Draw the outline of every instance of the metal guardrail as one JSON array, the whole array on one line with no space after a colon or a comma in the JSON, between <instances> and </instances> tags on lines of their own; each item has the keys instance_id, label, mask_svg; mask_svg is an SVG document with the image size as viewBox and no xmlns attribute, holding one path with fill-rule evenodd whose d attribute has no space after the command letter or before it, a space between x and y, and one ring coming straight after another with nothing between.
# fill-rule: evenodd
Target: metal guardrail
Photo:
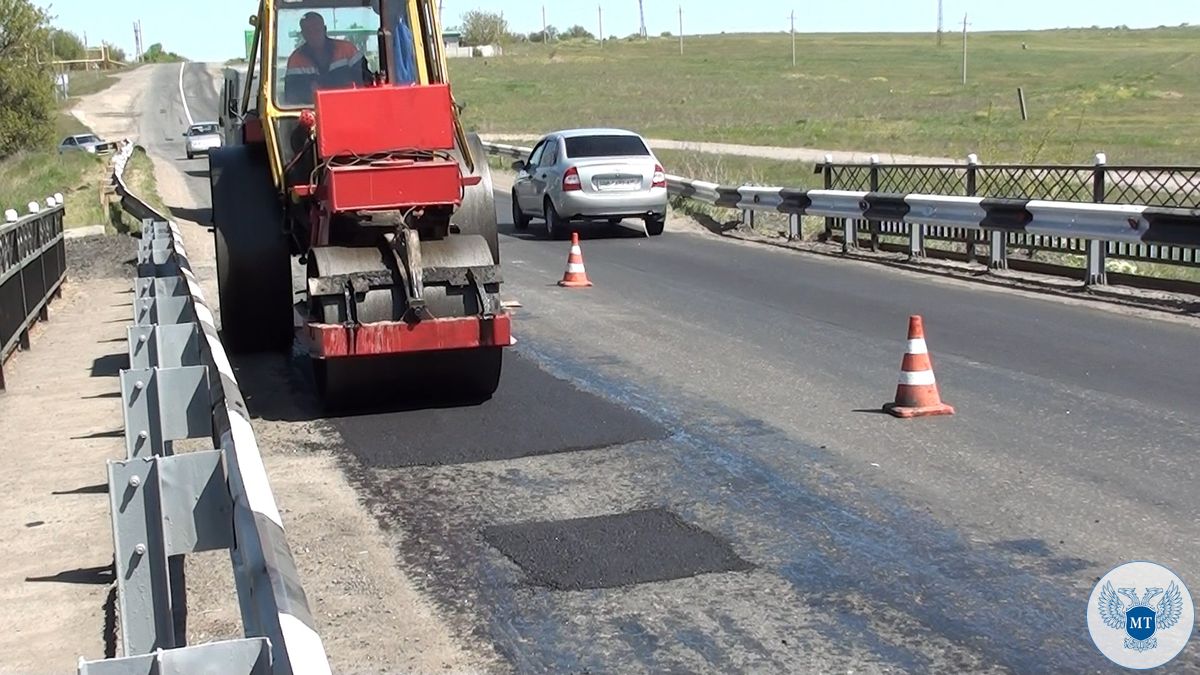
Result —
<instances>
[{"instance_id":1,"label":"metal guardrail","mask_svg":"<svg viewBox=\"0 0 1200 675\"><path fill-rule=\"evenodd\" d=\"M910 194L936 194L1003 199L1041 200L1153 206L1173 208L1200 208L1200 166L1108 166L1107 157L1100 152L1092 165L1046 165L984 164L973 154L963 163L886 164L874 159L869 163L835 163L830 156L815 166L814 172L821 175L824 189ZM1124 242L1106 242L1105 253L1107 258L1193 267L1200 266L1200 251L1192 247L1143 245ZM1014 249L1086 255L1088 243L1084 240L1010 233L1005 244ZM909 237L908 224L884 221L860 221L853 224L858 238L867 235L869 240L851 242L878 250L881 236ZM968 256L973 258L975 244L987 244L977 231L942 227L926 229L925 239L966 244ZM826 219L825 238L837 241L846 238L844 219Z\"/></svg>"},{"instance_id":2,"label":"metal guardrail","mask_svg":"<svg viewBox=\"0 0 1200 675\"><path fill-rule=\"evenodd\" d=\"M5 214L6 224L0 225L0 391L5 391L4 363L15 349L27 350L31 348L29 329L38 320L45 321L49 318L48 307L52 297L60 297L62 285L66 277L66 260L63 224L65 209L60 193L47 199L44 206L32 201L28 205L29 215L21 217L11 208Z\"/></svg>"},{"instance_id":3,"label":"metal guardrail","mask_svg":"<svg viewBox=\"0 0 1200 675\"><path fill-rule=\"evenodd\" d=\"M911 258L926 256L925 240L930 230L938 232L953 228L981 234L989 250L988 264L991 269L1007 269L1009 247L1027 248L1026 243L1012 243L1030 237L1084 242L1079 252L1087 257L1085 280L1088 284L1106 284L1106 260L1111 246L1145 247L1149 250L1186 249L1193 252L1200 247L1200 209L1082 203L1067 201L989 198L945 195L883 193L875 191L809 190L774 187L727 186L668 175L668 189L672 194L721 207L752 212L773 212L789 215L789 237L800 238L800 216L815 216L836 219L845 224L844 252L858 245L858 222L895 223L903 226ZM484 142L484 146L490 154L518 158L527 158L531 148Z\"/></svg>"},{"instance_id":4,"label":"metal guardrail","mask_svg":"<svg viewBox=\"0 0 1200 675\"><path fill-rule=\"evenodd\" d=\"M161 215L145 219L137 255L133 323L128 329L129 368L120 372L127 459L107 462L122 657L78 662L80 675L139 675L151 673L330 673L330 666L301 585L241 392L175 223ZM182 558L192 552L229 549L245 638L194 645L186 645L186 590ZM114 161L114 179L123 199L139 203L138 213L155 211L126 188L120 178L133 149L128 142ZM213 449L175 454L174 441L210 438Z\"/></svg>"}]
</instances>

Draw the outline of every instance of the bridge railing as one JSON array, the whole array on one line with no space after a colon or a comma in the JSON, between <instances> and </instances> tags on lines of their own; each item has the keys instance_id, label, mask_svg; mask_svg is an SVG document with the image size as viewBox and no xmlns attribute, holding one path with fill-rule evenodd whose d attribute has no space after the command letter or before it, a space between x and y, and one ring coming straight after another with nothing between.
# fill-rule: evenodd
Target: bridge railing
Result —
<instances>
[{"instance_id":1,"label":"bridge railing","mask_svg":"<svg viewBox=\"0 0 1200 675\"><path fill-rule=\"evenodd\" d=\"M875 158L869 163L836 163L828 156L813 169L822 176L824 189L911 194L932 194L1002 199L1058 201L1200 209L1200 167L1109 165L1104 153L1098 153L1092 165L983 164L974 154L961 163L884 163ZM1106 243L1104 253L1107 258L1200 268L1196 247L1166 246L1115 241ZM1006 238L1007 247L1031 252L1038 251L1087 256L1087 241L1076 238L1049 237L1024 233L1010 233ZM851 246L869 246L873 251L881 248L880 236L909 237L909 223L859 220L851 224L857 239ZM980 231L959 228L927 227L924 239L965 244L969 258L974 258L974 247L988 244ZM825 223L825 238L841 242L846 236L846 219L828 218Z\"/></svg>"},{"instance_id":2,"label":"bridge railing","mask_svg":"<svg viewBox=\"0 0 1200 675\"><path fill-rule=\"evenodd\" d=\"M237 380L217 332L213 316L190 264L178 226L132 193L120 179L133 147L127 144L115 160L117 189L124 201L137 203L134 212L156 214L144 220L138 247L133 319L127 335L130 367L120 372L126 458L108 462L108 490L111 511L121 653L119 658L79 662L78 673L90 675L129 675L157 672L198 673L330 673L330 666L308 605ZM229 549L243 628L243 638L195 645L186 644L187 603L183 561L189 553ZM175 453L174 443L188 439L207 439L212 448Z\"/></svg>"},{"instance_id":3,"label":"bridge railing","mask_svg":"<svg viewBox=\"0 0 1200 675\"><path fill-rule=\"evenodd\" d=\"M987 264L992 269L1007 269L1009 249L1024 250L1034 246L1079 254L1087 259L1083 277L1087 284L1107 284L1106 262L1109 256L1147 259L1166 264L1196 265L1200 239L1200 209L1194 208L1195 196L1181 206L1091 203L1066 199L1000 198L946 194L956 177L925 178L926 193L891 192L886 189L902 184L885 182L883 165L873 163L877 173L868 175L868 188L810 190L773 187L720 185L668 174L668 189L673 195L735 210L779 213L789 217L789 238L801 237L800 218L806 216L826 217L827 232L841 228L843 252L861 245L859 227L868 223L873 235L889 234L907 239L905 250L913 259L927 255L926 239L936 238L976 243L988 249ZM1175 189L1182 194L1200 187L1200 169L1194 174L1185 172L1170 180L1158 177L1155 190ZM484 142L485 149L493 155L525 159L531 148ZM952 168L969 181L970 164ZM818 172L833 172L832 164L818 165ZM1079 167L1060 167L1065 172L1078 171Z\"/></svg>"},{"instance_id":4,"label":"bridge railing","mask_svg":"<svg viewBox=\"0 0 1200 675\"><path fill-rule=\"evenodd\" d=\"M16 210L10 209L5 213L6 223L0 225L0 391L5 390L4 363L14 350L31 348L29 329L37 320L48 320L48 307L52 297L60 296L67 269L63 228L65 212L62 194L46 198L45 205L30 201L27 207L28 214L21 218Z\"/></svg>"}]
</instances>

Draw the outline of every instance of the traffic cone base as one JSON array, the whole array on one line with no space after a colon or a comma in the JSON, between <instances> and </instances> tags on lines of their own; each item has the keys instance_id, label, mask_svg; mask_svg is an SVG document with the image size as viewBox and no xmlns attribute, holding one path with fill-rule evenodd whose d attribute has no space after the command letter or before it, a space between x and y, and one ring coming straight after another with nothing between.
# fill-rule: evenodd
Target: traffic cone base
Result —
<instances>
[{"instance_id":1,"label":"traffic cone base","mask_svg":"<svg viewBox=\"0 0 1200 675\"><path fill-rule=\"evenodd\" d=\"M899 418L909 418L955 414L955 409L941 400L924 336L922 317L911 315L909 324L908 345L903 361L894 401L883 405L883 411Z\"/></svg>"},{"instance_id":2,"label":"traffic cone base","mask_svg":"<svg viewBox=\"0 0 1200 675\"><path fill-rule=\"evenodd\" d=\"M571 247L565 272L563 277L557 284L562 287L577 288L591 287L592 285L586 274L582 253L577 232L572 232Z\"/></svg>"}]
</instances>

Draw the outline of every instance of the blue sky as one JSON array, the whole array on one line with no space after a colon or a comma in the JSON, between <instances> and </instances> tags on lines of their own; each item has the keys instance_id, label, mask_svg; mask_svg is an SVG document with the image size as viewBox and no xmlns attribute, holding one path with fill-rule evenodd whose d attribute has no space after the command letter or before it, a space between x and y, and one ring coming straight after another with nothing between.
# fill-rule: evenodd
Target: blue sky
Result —
<instances>
[{"instance_id":1,"label":"blue sky","mask_svg":"<svg viewBox=\"0 0 1200 675\"><path fill-rule=\"evenodd\" d=\"M82 34L86 31L89 44L107 40L133 54L133 20L141 19L145 45L161 41L165 48L197 61L220 61L242 55L246 18L257 9L257 0L196 0L189 2L154 0L34 0L57 15L56 26ZM789 12L797 10L797 30L821 32L840 31L923 31L935 28L937 0L827 0L815 14L813 0L738 0L734 13L723 15L720 9L731 4L714 0L645 0L647 28L653 35L667 30L677 32L679 5L683 7L685 33L767 31L787 29ZM944 0L947 28L952 30L968 11L972 30L999 30L1123 24L1136 28L1185 23L1200 24L1200 4L1195 0L981 0ZM596 33L598 5L604 7L604 33L624 36L638 30L637 0L599 0L592 2L545 2L548 23L563 29L578 22ZM444 0L444 25L454 26L464 12L473 9L503 11L512 29L523 33L541 29L542 1Z\"/></svg>"}]
</instances>

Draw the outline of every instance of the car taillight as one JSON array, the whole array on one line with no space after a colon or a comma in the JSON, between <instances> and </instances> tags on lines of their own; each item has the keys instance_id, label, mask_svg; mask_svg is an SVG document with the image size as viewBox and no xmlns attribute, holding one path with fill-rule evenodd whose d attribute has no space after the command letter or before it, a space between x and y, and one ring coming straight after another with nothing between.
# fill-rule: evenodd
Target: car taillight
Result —
<instances>
[{"instance_id":1,"label":"car taillight","mask_svg":"<svg viewBox=\"0 0 1200 675\"><path fill-rule=\"evenodd\" d=\"M571 166L565 173L563 178L562 189L564 191L577 191L582 189L581 179L578 174L577 168Z\"/></svg>"},{"instance_id":2,"label":"car taillight","mask_svg":"<svg viewBox=\"0 0 1200 675\"><path fill-rule=\"evenodd\" d=\"M657 188L667 188L667 182L664 169L660 164L655 164L655 171L653 177L652 187Z\"/></svg>"}]
</instances>

